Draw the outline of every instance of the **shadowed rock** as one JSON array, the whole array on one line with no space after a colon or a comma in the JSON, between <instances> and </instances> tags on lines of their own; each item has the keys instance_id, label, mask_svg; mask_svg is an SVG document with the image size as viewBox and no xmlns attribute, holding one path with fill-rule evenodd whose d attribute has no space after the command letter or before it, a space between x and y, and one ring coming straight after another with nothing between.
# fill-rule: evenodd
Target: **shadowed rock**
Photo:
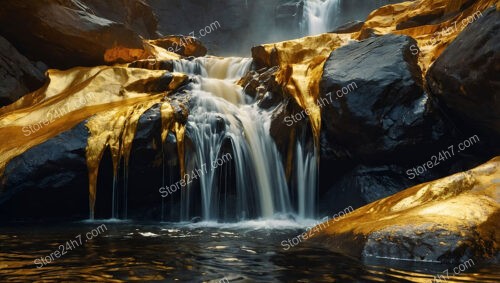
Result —
<instances>
[{"instance_id":1,"label":"shadowed rock","mask_svg":"<svg viewBox=\"0 0 500 283\"><path fill-rule=\"evenodd\" d=\"M332 156L370 159L377 156L379 161L386 160L398 152L432 143L444 135L441 130L442 122L433 112L433 105L422 86L422 75L415 56L410 55L409 47L416 42L408 36L387 35L349 44L333 51L325 64L320 84L320 96L324 102L322 109L322 155L326 157Z\"/></svg>"},{"instance_id":2,"label":"shadowed rock","mask_svg":"<svg viewBox=\"0 0 500 283\"><path fill-rule=\"evenodd\" d=\"M467 27L444 51L432 66L427 74L427 79L432 95L438 97L441 103L445 105L457 121L457 125L465 131L470 128L481 132L481 136L490 137L492 144L498 145L500 138L500 39L500 13L493 6L474 22Z\"/></svg>"},{"instance_id":3,"label":"shadowed rock","mask_svg":"<svg viewBox=\"0 0 500 283\"><path fill-rule=\"evenodd\" d=\"M26 58L22 55L6 40L0 36L0 106L8 105L29 92L33 91L42 86L46 79L42 71L38 69Z\"/></svg>"},{"instance_id":4,"label":"shadowed rock","mask_svg":"<svg viewBox=\"0 0 500 283\"><path fill-rule=\"evenodd\" d=\"M27 2L12 0L2 1L2 8L0 12L0 32L22 53L32 60L40 60L46 63L52 68L67 68L75 66L93 66L106 63L104 57L106 50L117 47L132 49L139 51L143 48L141 36L147 38L156 38L156 20L150 7L142 1L134 0L123 0L101 1L88 0L76 1L60 1L44 0Z\"/></svg>"}]
</instances>

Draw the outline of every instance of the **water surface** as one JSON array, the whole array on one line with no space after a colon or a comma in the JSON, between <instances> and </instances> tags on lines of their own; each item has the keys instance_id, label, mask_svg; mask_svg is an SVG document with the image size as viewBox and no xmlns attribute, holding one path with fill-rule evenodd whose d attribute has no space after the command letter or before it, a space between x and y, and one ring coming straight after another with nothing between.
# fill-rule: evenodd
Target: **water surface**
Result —
<instances>
[{"instance_id":1,"label":"water surface","mask_svg":"<svg viewBox=\"0 0 500 283\"><path fill-rule=\"evenodd\" d=\"M375 261L365 264L357 260L331 252L316 244L302 243L285 251L280 242L301 233L305 223L275 220L277 221L251 221L235 224L200 223L192 224L124 222L116 221L102 221L55 224L17 224L3 225L0 229L0 282L128 282L132 281L141 282L431 282L434 275L448 267L440 264L420 264L411 262ZM85 234L104 223L107 229L94 238L76 247L46 266L37 269L34 260L54 252L61 245L81 234L85 241ZM457 277L452 278L447 282L500 282L499 266L481 266L477 265Z\"/></svg>"}]
</instances>

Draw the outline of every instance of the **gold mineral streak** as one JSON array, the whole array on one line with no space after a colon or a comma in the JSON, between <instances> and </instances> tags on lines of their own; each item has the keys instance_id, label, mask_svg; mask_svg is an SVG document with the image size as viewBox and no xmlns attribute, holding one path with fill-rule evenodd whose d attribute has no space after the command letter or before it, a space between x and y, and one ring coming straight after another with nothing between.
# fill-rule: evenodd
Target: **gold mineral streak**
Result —
<instances>
[{"instance_id":1,"label":"gold mineral streak","mask_svg":"<svg viewBox=\"0 0 500 283\"><path fill-rule=\"evenodd\" d=\"M269 66L279 66L280 68L276 75L276 80L296 102L301 108L309 110L309 118L314 136L316 148L319 148L319 134L321 123L321 110L316 102L319 97L319 82L321 78L324 63L332 50L346 44L351 38L350 34L345 35L339 34L323 34L319 35L306 37L294 40L268 44L257 47L253 55Z\"/></svg>"},{"instance_id":2,"label":"gold mineral streak","mask_svg":"<svg viewBox=\"0 0 500 283\"><path fill-rule=\"evenodd\" d=\"M384 6L374 11L369 15L360 31L348 34L342 34L328 33L281 42L257 46L252 51L255 60L268 67L279 66L276 76L277 83L281 85L287 94L294 98L297 104L304 109L309 109L309 117L316 147L319 148L319 135L321 128L321 110L317 103L319 96L319 84L323 71L324 63L332 51L347 44L351 41L361 39L361 35L372 29L376 34L380 35L392 33L408 35L416 39L420 50L418 57L424 80L425 74L429 67L449 44L454 40L463 29L462 20L473 17L476 12L481 12L495 4L499 7L498 0L484 0L476 1L469 7L458 14L459 8L467 1L463 0L417 0ZM452 15L448 19L437 24L418 26L400 30L396 30L397 25L417 16L436 14L444 14L438 19ZM437 35L440 31L443 35Z\"/></svg>"},{"instance_id":3,"label":"gold mineral streak","mask_svg":"<svg viewBox=\"0 0 500 283\"><path fill-rule=\"evenodd\" d=\"M166 93L150 93L146 86L162 77L167 72L163 71L142 69L117 65L87 68L79 67L64 71L54 70L47 71L49 82L42 88L25 96L16 102L0 109L0 136L9 137L3 140L0 149L0 170L1 176L8 162L31 148L44 142L88 119L87 127L90 133L87 149L87 159L89 174L89 192L91 215L95 201L98 166L104 151L109 145L112 155L115 174L121 158L128 163L131 147L139 117L148 109L156 103L167 104L162 101ZM168 87L168 92L177 89L187 78L186 74L173 73L173 78ZM175 129L179 142L179 152L184 152L182 143L184 131L183 126L176 123ZM36 124L40 125L39 130L35 131L28 131L28 127ZM168 117L173 120L173 116Z\"/></svg>"},{"instance_id":4,"label":"gold mineral streak","mask_svg":"<svg viewBox=\"0 0 500 283\"><path fill-rule=\"evenodd\" d=\"M415 186L357 209L341 219L331 220L313 237L319 237L319 241L327 241L326 244L334 246L348 253L362 248L368 235L382 231L389 233L402 230L417 233L443 229L449 232L461 233L471 227L475 227L476 232L487 238L491 236L494 240L492 249L498 252L498 235L491 232L498 228L500 212L500 185L497 180L500 176L500 157L496 157L490 161L471 170L459 173L437 180Z\"/></svg>"},{"instance_id":5,"label":"gold mineral streak","mask_svg":"<svg viewBox=\"0 0 500 283\"><path fill-rule=\"evenodd\" d=\"M462 24L462 20L472 19L476 12L482 12L491 6L498 5L498 0L482 0L476 1L469 7L463 11L459 12L461 6L467 2L466 0L420 0L405 2L384 6L374 11L369 15L364 24L361 31L353 34L353 38L358 39L360 35L368 29L372 29L375 33L381 35L390 33L407 35L413 37L417 42L420 49L419 56L419 64L423 72L424 76L430 66L439 56L444 50L460 33L466 27ZM405 29L397 30L397 25L403 23L410 21L413 17L420 16L443 15L440 17L436 16L436 19L447 19L444 21L437 20L438 24L420 25Z\"/></svg>"}]
</instances>

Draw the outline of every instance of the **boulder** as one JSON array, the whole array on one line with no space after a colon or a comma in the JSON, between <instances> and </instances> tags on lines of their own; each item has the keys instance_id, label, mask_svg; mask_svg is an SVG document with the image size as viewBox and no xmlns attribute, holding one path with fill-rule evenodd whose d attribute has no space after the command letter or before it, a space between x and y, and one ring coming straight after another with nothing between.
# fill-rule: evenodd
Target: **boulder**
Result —
<instances>
[{"instance_id":1,"label":"boulder","mask_svg":"<svg viewBox=\"0 0 500 283\"><path fill-rule=\"evenodd\" d=\"M322 121L322 156L328 158L348 158L383 161L391 160L403 152L417 157L426 146L430 146L445 135L443 128L444 123L436 113L432 102L422 87L422 75L415 56L411 56L409 47L416 42L408 36L390 34L349 44L333 51L325 63L320 85Z\"/></svg>"},{"instance_id":2,"label":"boulder","mask_svg":"<svg viewBox=\"0 0 500 283\"><path fill-rule=\"evenodd\" d=\"M45 62L49 67L63 69L75 66L93 66L112 62L105 62L104 57L106 50L118 47L137 50L124 55L131 56L140 56L143 45L141 37L148 38L156 38L156 19L150 7L141 0L123 0L101 1L92 0L64 1L41 0L28 3L23 1L7 0L2 2L2 8L0 12L0 32L7 39L23 54L32 60L39 60ZM125 61L130 61L130 58L115 58L116 62Z\"/></svg>"},{"instance_id":3,"label":"boulder","mask_svg":"<svg viewBox=\"0 0 500 283\"><path fill-rule=\"evenodd\" d=\"M474 129L474 133L489 138L492 145L496 145L497 150L500 139L500 36L500 12L493 7L482 13L481 17L466 27L452 43L448 46L431 67L426 76L431 94L439 99L439 100L456 120L458 125L463 131L470 132L470 129Z\"/></svg>"},{"instance_id":4,"label":"boulder","mask_svg":"<svg viewBox=\"0 0 500 283\"><path fill-rule=\"evenodd\" d=\"M434 181L418 185L355 210L342 218L337 218L316 226L313 241L323 244L331 250L363 259L378 258L387 258L417 261L434 261L450 263L459 263L471 259L478 261L498 260L499 242L498 230L500 226L500 157L496 157L488 162L471 170L459 173Z\"/></svg>"},{"instance_id":5,"label":"boulder","mask_svg":"<svg viewBox=\"0 0 500 283\"><path fill-rule=\"evenodd\" d=\"M37 68L26 58L22 55L6 40L0 36L0 81L2 82L0 85L0 107L12 103L27 93L35 90L43 85L46 79L42 71Z\"/></svg>"}]
</instances>

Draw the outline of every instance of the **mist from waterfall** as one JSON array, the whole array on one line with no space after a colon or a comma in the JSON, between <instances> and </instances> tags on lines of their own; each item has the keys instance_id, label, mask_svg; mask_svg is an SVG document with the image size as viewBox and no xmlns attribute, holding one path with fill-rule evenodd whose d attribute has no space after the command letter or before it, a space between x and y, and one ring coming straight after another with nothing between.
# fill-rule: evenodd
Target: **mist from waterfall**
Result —
<instances>
[{"instance_id":1,"label":"mist from waterfall","mask_svg":"<svg viewBox=\"0 0 500 283\"><path fill-rule=\"evenodd\" d=\"M268 110L259 107L255 99L245 94L241 86L235 83L251 69L252 59L242 58L228 58L204 57L191 60L179 60L174 62L174 71L186 73L192 76L190 107L190 113L187 125L187 135L194 145L194 154L186 159L186 171L195 170L204 164L209 164L222 154L228 152L233 155L232 162L223 168L210 170L200 178L201 217L206 221L240 221L248 219L264 218L268 219L280 215L295 214L302 218L313 218L315 210L317 164L312 152L306 152L301 143L297 142L296 171L301 173L294 176L298 192L291 192L287 183L283 160L270 133L272 109ZM182 191L180 220L186 221L195 216L191 212L197 197L189 188ZM292 195L296 195L295 205ZM314 175L312 182L310 174Z\"/></svg>"},{"instance_id":2,"label":"mist from waterfall","mask_svg":"<svg viewBox=\"0 0 500 283\"><path fill-rule=\"evenodd\" d=\"M305 0L304 7L302 22L302 30L308 35L314 35L324 33L329 31L336 24L335 17L339 16L340 10L340 0Z\"/></svg>"}]
</instances>

